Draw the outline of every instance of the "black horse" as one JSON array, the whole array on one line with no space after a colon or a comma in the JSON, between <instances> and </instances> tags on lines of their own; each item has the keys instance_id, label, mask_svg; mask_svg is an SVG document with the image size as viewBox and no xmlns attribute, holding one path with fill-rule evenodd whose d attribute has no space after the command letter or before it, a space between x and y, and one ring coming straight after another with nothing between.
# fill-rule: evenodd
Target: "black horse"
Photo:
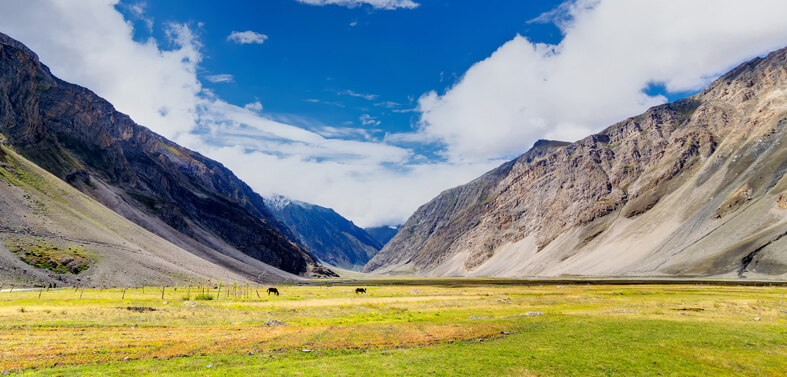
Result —
<instances>
[{"instance_id":1,"label":"black horse","mask_svg":"<svg viewBox=\"0 0 787 377\"><path fill-rule=\"evenodd\" d=\"M356 288L355 293L358 294L362 293L364 294L366 293L366 289L364 288Z\"/></svg>"},{"instance_id":2,"label":"black horse","mask_svg":"<svg viewBox=\"0 0 787 377\"><path fill-rule=\"evenodd\" d=\"M277 288L276 288L270 287L272 288L268 288L267 291L267 292L269 296L272 292L273 293L277 296L279 296L279 292Z\"/></svg>"}]
</instances>

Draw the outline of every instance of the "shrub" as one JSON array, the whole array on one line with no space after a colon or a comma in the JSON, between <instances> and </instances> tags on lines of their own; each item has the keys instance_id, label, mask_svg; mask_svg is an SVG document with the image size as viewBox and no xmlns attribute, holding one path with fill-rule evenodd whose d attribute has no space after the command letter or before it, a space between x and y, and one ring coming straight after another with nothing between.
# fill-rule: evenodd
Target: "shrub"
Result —
<instances>
[{"instance_id":1,"label":"shrub","mask_svg":"<svg viewBox=\"0 0 787 377\"><path fill-rule=\"evenodd\" d=\"M214 298L212 295L204 293L199 293L201 294L196 295L194 299L197 300L213 300Z\"/></svg>"}]
</instances>

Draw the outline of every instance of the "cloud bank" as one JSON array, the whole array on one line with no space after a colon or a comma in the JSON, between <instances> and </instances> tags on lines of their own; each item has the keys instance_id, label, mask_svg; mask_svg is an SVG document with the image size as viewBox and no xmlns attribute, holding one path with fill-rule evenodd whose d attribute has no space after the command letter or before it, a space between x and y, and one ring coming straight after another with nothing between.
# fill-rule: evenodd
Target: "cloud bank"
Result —
<instances>
[{"instance_id":1,"label":"cloud bank","mask_svg":"<svg viewBox=\"0 0 787 377\"><path fill-rule=\"evenodd\" d=\"M114 7L116 0L103 0L70 2L42 0L12 0L0 2L0 30L24 43L40 56L42 62L50 67L55 75L63 79L89 88L101 96L110 100L118 110L132 116L134 120L171 139L192 131L197 118L196 108L202 86L197 77L197 66L201 60L200 43L187 25L172 23L165 26L168 44L174 47L165 51L154 38L143 42L133 42L133 28Z\"/></svg>"},{"instance_id":2,"label":"cloud bank","mask_svg":"<svg viewBox=\"0 0 787 377\"><path fill-rule=\"evenodd\" d=\"M628 0L579 0L565 3L555 10L537 18L532 22L553 22L561 28L564 38L558 46L534 43L519 35L502 46L489 57L470 68L457 84L441 95L434 91L424 94L419 100L418 110L422 113L420 133L425 139L438 140L445 146L444 155L451 161L471 162L521 154L539 138L573 141L598 131L615 122L642 112L652 106L667 102L663 96L649 96L644 92L651 84L664 85L669 92L693 91L702 88L714 78L745 60L787 45L787 24L781 15L787 14L787 2L776 0L747 1L691 0L632 1Z\"/></svg>"}]
</instances>

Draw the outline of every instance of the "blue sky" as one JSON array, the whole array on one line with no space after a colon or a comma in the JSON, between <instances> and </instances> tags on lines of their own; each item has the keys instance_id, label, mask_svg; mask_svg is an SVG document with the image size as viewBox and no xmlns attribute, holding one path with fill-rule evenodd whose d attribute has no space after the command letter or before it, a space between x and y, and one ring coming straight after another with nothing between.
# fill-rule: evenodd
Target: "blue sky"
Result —
<instances>
[{"instance_id":1,"label":"blue sky","mask_svg":"<svg viewBox=\"0 0 787 377\"><path fill-rule=\"evenodd\" d=\"M575 141L651 107L695 93L736 65L787 45L787 2L780 0L568 0L564 1L346 0L240 0L220 2L201 0L5 0L0 3L0 30L32 48L57 77L92 89L140 124L182 145L224 163L261 195L278 194L331 208L361 226L399 225L415 210L442 191L467 182L524 152L539 138Z\"/></svg>"},{"instance_id":2,"label":"blue sky","mask_svg":"<svg viewBox=\"0 0 787 377\"><path fill-rule=\"evenodd\" d=\"M526 22L559 5L560 1L492 1L480 8L472 1L439 1L423 2L415 9L384 10L365 5L349 8L341 6L314 6L290 0L272 0L245 2L237 8L211 1L170 0L172 1L120 4L116 7L135 23L134 39L142 42L152 36L165 41L164 31L157 24L169 21L188 23L199 36L204 57L200 67L200 77L224 75L227 82L215 83L203 79L203 85L228 102L239 105L259 101L271 116L305 127L319 125L360 127L377 129L373 137L380 138L387 132L404 132L416 127L418 118L412 111L420 95L430 90L444 91L475 63L485 58L518 33L536 42L558 43L561 38L560 30L553 24ZM237 44L226 39L234 31L252 31L267 36L262 44ZM130 5L144 4L144 18L137 17ZM369 116L366 127L360 119L365 113ZM152 19L155 27L149 28L147 22Z\"/></svg>"}]
</instances>

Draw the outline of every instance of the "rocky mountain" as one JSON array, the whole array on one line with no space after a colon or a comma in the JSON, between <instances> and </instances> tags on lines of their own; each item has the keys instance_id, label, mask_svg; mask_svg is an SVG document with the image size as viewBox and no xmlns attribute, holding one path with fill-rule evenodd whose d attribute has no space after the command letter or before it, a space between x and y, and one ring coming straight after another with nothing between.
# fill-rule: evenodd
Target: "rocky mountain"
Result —
<instances>
[{"instance_id":1,"label":"rocky mountain","mask_svg":"<svg viewBox=\"0 0 787 377\"><path fill-rule=\"evenodd\" d=\"M281 196L266 198L266 203L273 213L296 234L298 238L321 262L344 269L353 270L360 270L383 246L373 238L365 231L331 209L307 203L291 200Z\"/></svg>"},{"instance_id":2,"label":"rocky mountain","mask_svg":"<svg viewBox=\"0 0 787 377\"><path fill-rule=\"evenodd\" d=\"M417 210L396 235L363 269L368 272L396 274L400 273L441 276L548 276L571 275L610 276L695 276L784 278L787 274L787 132L787 48L747 62L718 79L701 93L677 102L651 108L643 114L622 121L597 134L568 145L538 142L531 151L463 186L446 191Z\"/></svg>"},{"instance_id":3,"label":"rocky mountain","mask_svg":"<svg viewBox=\"0 0 787 377\"><path fill-rule=\"evenodd\" d=\"M382 245L386 244L395 236L398 231L399 227L384 226L378 227L364 228L365 231L375 240Z\"/></svg>"},{"instance_id":4,"label":"rocky mountain","mask_svg":"<svg viewBox=\"0 0 787 377\"><path fill-rule=\"evenodd\" d=\"M307 250L295 241L295 236L265 206L262 198L221 164L182 147L133 122L129 117L116 111L112 105L87 89L63 81L53 76L32 51L6 35L0 33L0 130L6 145L23 159L30 161L127 219L178 247L223 268L236 269L238 261L256 260L287 273L304 276L332 275L331 271L323 268Z\"/></svg>"}]
</instances>

